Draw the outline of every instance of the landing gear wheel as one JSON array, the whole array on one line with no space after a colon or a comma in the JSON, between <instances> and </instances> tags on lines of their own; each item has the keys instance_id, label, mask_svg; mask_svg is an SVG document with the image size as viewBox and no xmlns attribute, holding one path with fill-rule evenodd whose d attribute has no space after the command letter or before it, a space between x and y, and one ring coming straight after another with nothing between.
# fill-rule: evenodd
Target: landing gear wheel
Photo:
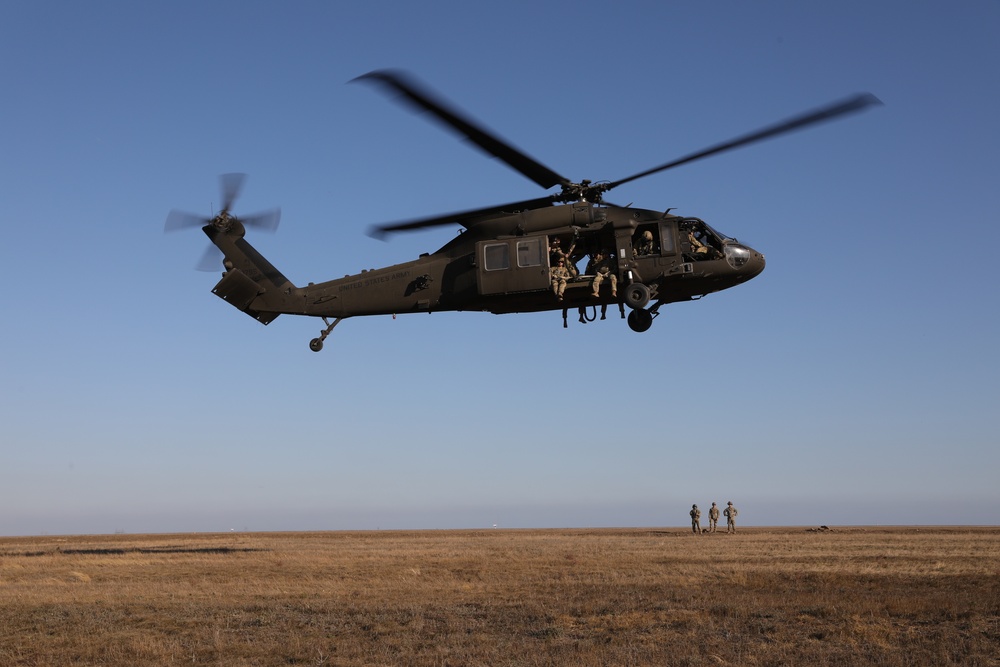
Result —
<instances>
[{"instance_id":1,"label":"landing gear wheel","mask_svg":"<svg viewBox=\"0 0 1000 667\"><path fill-rule=\"evenodd\" d=\"M650 290L645 284L636 282L629 285L626 289L624 299L625 304L634 310L639 310L645 308L650 299Z\"/></svg>"},{"instance_id":2,"label":"landing gear wheel","mask_svg":"<svg viewBox=\"0 0 1000 667\"><path fill-rule=\"evenodd\" d=\"M318 352L322 350L324 341L334 328L343 318L337 318L331 324L327 317L323 317L323 322L328 326L320 334L320 336L311 340L309 344L310 349L314 352Z\"/></svg>"},{"instance_id":3,"label":"landing gear wheel","mask_svg":"<svg viewBox=\"0 0 1000 667\"><path fill-rule=\"evenodd\" d=\"M629 313L627 320L629 327L634 331L640 333L647 331L651 327L653 320L653 315L649 310L641 309L636 309Z\"/></svg>"}]
</instances>

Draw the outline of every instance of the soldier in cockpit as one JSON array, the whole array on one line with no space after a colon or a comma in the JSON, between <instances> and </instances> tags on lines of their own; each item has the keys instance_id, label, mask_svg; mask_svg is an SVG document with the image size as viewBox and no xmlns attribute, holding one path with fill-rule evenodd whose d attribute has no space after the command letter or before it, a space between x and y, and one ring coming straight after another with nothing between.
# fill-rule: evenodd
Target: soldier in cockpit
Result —
<instances>
[{"instance_id":1,"label":"soldier in cockpit","mask_svg":"<svg viewBox=\"0 0 1000 667\"><path fill-rule=\"evenodd\" d=\"M690 251L695 257L695 259L708 259L710 256L710 248L699 239L695 233L694 229L690 228L687 231L687 239L690 245Z\"/></svg>"}]
</instances>

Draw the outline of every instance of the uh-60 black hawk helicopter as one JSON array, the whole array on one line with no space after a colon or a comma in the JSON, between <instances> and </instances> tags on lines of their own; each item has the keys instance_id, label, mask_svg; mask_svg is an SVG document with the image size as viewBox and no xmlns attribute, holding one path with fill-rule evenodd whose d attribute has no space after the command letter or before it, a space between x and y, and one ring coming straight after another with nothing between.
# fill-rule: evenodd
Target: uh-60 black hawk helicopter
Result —
<instances>
[{"instance_id":1,"label":"uh-60 black hawk helicopter","mask_svg":"<svg viewBox=\"0 0 1000 667\"><path fill-rule=\"evenodd\" d=\"M579 309L581 322L595 319L596 308L616 304L634 332L648 331L663 304L691 300L743 283L761 273L765 265L763 254L720 233L698 218L613 204L603 199L606 192L628 182L715 154L855 112L880 102L870 94L857 95L616 181L570 181L480 126L401 72L380 69L355 79L382 85L419 110L426 111L476 145L547 190L558 186L560 191L542 197L374 227L373 237L441 225L460 224L465 230L438 250L409 262L302 287L294 285L243 238L247 227L276 228L278 211L240 218L230 212L244 180L238 173L222 176L223 208L211 219L175 211L166 218L167 231L198 225L222 253L224 273L212 292L265 325L284 313L320 317L327 326L309 345L316 352L337 324L348 317L443 311L486 311L494 314L562 310L564 328L569 308ZM581 273L576 264L589 256L589 268Z\"/></svg>"}]
</instances>

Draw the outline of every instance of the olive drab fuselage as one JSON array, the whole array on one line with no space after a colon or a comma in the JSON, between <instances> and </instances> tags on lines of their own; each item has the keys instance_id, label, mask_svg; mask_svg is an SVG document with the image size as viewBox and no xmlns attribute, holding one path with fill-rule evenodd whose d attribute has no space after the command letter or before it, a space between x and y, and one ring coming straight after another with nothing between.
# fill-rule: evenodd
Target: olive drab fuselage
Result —
<instances>
[{"instance_id":1,"label":"olive drab fuselage","mask_svg":"<svg viewBox=\"0 0 1000 667\"><path fill-rule=\"evenodd\" d=\"M636 311L651 303L654 316L660 305L693 299L740 284L759 274L765 266L762 254L721 235L700 220L648 210L582 203L561 205L500 216L474 224L435 253L424 255L413 261L296 288L245 242L241 226L224 233L209 225L204 230L226 255L226 273L213 292L265 324L281 313L342 319L357 316L446 311L482 311L496 313L536 312L623 302ZM604 290L595 300L590 289L591 277L584 274L570 281L564 302L553 298L549 278L551 241L563 238L581 259L602 252L611 259L621 288L617 297ZM628 286L644 285L648 292L647 302L628 302ZM635 243L646 231L653 235L652 249L642 255ZM697 254L689 239L695 232L709 251Z\"/></svg>"},{"instance_id":2,"label":"olive drab fuselage","mask_svg":"<svg viewBox=\"0 0 1000 667\"><path fill-rule=\"evenodd\" d=\"M590 255L602 248L617 266L618 284L644 283L650 290L650 301L665 303L690 300L745 282L764 270L764 257L747 247L746 261L738 265L726 258L723 245L714 257L699 258L690 252L680 223L704 226L701 221L649 211L582 204L538 209L499 218L464 232L438 251L409 262L293 290L288 294L292 301L301 300L300 314L339 317L442 311L480 311L503 313L560 310L568 306L593 306L587 275L569 284L588 288L568 291L566 303L552 300L549 275L551 238L576 239L576 252ZM635 255L632 238L648 228L658 241L652 254ZM492 266L490 253L498 253L507 260ZM597 303L611 303L611 296L603 293ZM734 244L732 240L719 238L719 243Z\"/></svg>"}]
</instances>

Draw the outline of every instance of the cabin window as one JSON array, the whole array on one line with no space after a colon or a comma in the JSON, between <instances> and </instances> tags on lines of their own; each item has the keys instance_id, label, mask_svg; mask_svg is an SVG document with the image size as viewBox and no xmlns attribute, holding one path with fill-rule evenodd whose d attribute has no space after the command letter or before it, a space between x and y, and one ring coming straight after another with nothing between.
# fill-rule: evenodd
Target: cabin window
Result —
<instances>
[{"instance_id":1,"label":"cabin window","mask_svg":"<svg viewBox=\"0 0 1000 667\"><path fill-rule=\"evenodd\" d=\"M508 246L505 242L504 243L488 244L484 246L484 269L487 271L493 271L509 269L510 267Z\"/></svg>"},{"instance_id":2,"label":"cabin window","mask_svg":"<svg viewBox=\"0 0 1000 667\"><path fill-rule=\"evenodd\" d=\"M672 223L662 223L660 226L661 245L660 250L660 254L663 255L675 254L676 250L674 240L673 228Z\"/></svg>"},{"instance_id":3,"label":"cabin window","mask_svg":"<svg viewBox=\"0 0 1000 667\"><path fill-rule=\"evenodd\" d=\"M545 260L545 256L543 250L542 238L533 238L517 242L517 263L518 267L529 267L542 266Z\"/></svg>"}]
</instances>

